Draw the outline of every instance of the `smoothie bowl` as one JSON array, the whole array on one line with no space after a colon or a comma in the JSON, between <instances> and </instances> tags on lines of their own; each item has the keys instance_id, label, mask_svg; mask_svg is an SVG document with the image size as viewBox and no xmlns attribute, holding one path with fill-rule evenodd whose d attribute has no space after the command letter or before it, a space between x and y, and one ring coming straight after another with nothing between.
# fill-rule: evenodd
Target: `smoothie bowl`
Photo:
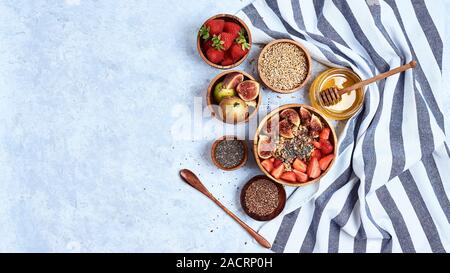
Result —
<instances>
[{"instance_id":1,"label":"smoothie bowl","mask_svg":"<svg viewBox=\"0 0 450 273\"><path fill-rule=\"evenodd\" d=\"M320 113L313 108L309 106L301 104L289 104L280 107L268 114L261 122L256 132L254 139L254 155L258 166L269 178L281 184L298 187L314 183L324 176L329 171L333 164L337 153L337 138L333 128Z\"/></svg>"}]
</instances>

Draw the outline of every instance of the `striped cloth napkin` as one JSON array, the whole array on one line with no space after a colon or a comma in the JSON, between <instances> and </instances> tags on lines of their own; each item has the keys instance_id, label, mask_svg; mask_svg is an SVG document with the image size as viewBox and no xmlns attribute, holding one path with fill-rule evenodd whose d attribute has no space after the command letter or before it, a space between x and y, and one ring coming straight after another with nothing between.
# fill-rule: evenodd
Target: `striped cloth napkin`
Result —
<instances>
[{"instance_id":1,"label":"striped cloth napkin","mask_svg":"<svg viewBox=\"0 0 450 273\"><path fill-rule=\"evenodd\" d=\"M260 232L273 242L273 251L278 252L445 252L450 250L450 152L445 140L444 118L438 97L442 87L442 63L443 45L439 1L409 0L398 1L390 0L352 0L348 1L334 0L257 0L236 14L251 27L254 44L264 44L274 39L287 38L297 40L307 47L314 59L327 65L349 67L364 79L414 60L418 62L417 68L368 86L363 109L348 121L340 138L337 162L327 176L317 185L315 194L304 201L305 188L298 188L289 198L286 209L281 216L263 226Z\"/></svg>"}]
</instances>

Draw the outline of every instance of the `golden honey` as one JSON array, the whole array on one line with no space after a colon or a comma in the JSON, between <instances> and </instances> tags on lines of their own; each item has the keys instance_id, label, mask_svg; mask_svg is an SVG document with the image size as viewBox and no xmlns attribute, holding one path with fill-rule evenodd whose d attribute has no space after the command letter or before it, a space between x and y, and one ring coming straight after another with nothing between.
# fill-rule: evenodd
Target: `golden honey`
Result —
<instances>
[{"instance_id":1,"label":"golden honey","mask_svg":"<svg viewBox=\"0 0 450 273\"><path fill-rule=\"evenodd\" d=\"M330 106L323 106L318 99L320 91L333 87L340 89L350 86L362 80L361 78L351 70L343 68L332 68L321 73L314 81L310 88L309 93L311 103L313 107L317 109L330 119L341 120L347 119L354 115L362 106L364 99L364 93L362 88L357 89L342 95L342 100L337 104Z\"/></svg>"}]
</instances>

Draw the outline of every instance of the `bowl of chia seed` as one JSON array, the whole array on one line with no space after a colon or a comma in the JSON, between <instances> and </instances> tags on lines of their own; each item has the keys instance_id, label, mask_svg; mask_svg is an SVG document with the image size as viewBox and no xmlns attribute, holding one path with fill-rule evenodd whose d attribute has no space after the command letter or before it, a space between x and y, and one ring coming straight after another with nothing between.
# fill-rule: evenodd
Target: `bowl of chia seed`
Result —
<instances>
[{"instance_id":1,"label":"bowl of chia seed","mask_svg":"<svg viewBox=\"0 0 450 273\"><path fill-rule=\"evenodd\" d=\"M273 219L281 213L284 208L286 200L286 193L284 187L280 184L274 182L268 177L264 175L258 175L249 180L244 186L241 192L240 201L244 211L248 215L252 218L259 221L267 221Z\"/></svg>"},{"instance_id":2,"label":"bowl of chia seed","mask_svg":"<svg viewBox=\"0 0 450 273\"><path fill-rule=\"evenodd\" d=\"M211 157L214 164L219 168L226 171L230 171L235 170L243 166L247 161L247 146L244 140L239 140L236 136L223 136L213 142L211 149Z\"/></svg>"}]
</instances>

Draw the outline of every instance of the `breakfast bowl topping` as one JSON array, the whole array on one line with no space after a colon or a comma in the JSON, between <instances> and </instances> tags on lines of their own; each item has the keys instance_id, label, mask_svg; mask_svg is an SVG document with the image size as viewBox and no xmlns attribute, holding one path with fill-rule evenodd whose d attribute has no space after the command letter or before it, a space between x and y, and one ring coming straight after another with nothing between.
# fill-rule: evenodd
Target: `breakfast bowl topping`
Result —
<instances>
[{"instance_id":1,"label":"breakfast bowl topping","mask_svg":"<svg viewBox=\"0 0 450 273\"><path fill-rule=\"evenodd\" d=\"M232 68L240 64L247 56L251 46L251 36L248 28L244 22L239 18L235 16L227 14L219 14L207 20L199 29L197 40L197 48L200 55L205 62L214 67L222 69Z\"/></svg>"},{"instance_id":2,"label":"breakfast bowl topping","mask_svg":"<svg viewBox=\"0 0 450 273\"><path fill-rule=\"evenodd\" d=\"M307 183L312 183L316 181L326 173L332 164L335 157L336 149L335 145L336 141L335 133L326 120L317 112L313 109L304 105L293 104L284 106L272 112L263 120L258 129L255 138L255 156L258 164L263 171L270 177L279 183L297 186Z\"/></svg>"}]
</instances>

